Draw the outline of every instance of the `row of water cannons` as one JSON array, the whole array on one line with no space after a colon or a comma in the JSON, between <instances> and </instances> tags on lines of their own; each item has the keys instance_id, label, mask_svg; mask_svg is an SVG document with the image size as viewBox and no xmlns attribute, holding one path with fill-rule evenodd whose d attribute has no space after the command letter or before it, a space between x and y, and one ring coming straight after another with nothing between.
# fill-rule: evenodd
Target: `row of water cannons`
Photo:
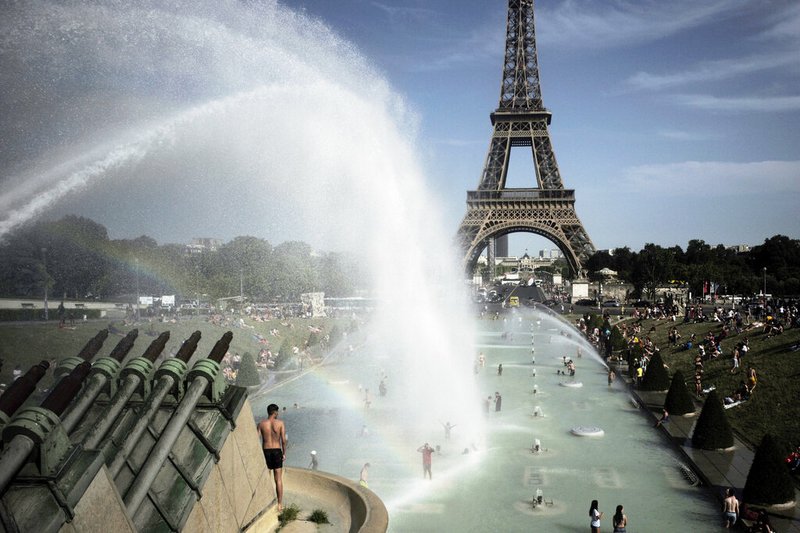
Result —
<instances>
[{"instance_id":1,"label":"row of water cannons","mask_svg":"<svg viewBox=\"0 0 800 533\"><path fill-rule=\"evenodd\" d=\"M197 330L184 342L175 356L167 359L156 369L154 363L164 349L170 335L166 331L153 341L141 356L131 358L123 368L122 364L132 347L139 331L134 329L118 343L108 356L94 359L108 336L108 330L103 330L90 340L77 356L65 358L54 371L56 384L39 405L22 407L31 396L49 368L49 362L42 361L12 383L0 398L0 429L2 433L2 451L0 455L0 496L18 475L47 477L55 474L77 445L87 450L116 448L116 454L109 453L105 460L112 477L117 475L167 398L176 401L175 410L123 499L129 514L135 513L144 499L148 490L198 403L203 397L215 404L222 399L226 385L220 369L220 364L229 347L233 336L231 332L224 333L206 358L199 359L189 371L188 364L196 350L202 334ZM128 402L137 396L143 400L138 408L135 425L128 431L122 443L110 442L112 427ZM74 444L69 436L103 392L110 400L88 431Z\"/></svg>"}]
</instances>

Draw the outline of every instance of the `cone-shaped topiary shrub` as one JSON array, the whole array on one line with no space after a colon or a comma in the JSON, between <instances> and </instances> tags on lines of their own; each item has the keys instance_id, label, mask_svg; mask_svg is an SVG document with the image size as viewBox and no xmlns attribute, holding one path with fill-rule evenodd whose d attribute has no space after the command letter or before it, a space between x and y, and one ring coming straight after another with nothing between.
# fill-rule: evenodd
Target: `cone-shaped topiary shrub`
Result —
<instances>
[{"instance_id":1,"label":"cone-shaped topiary shrub","mask_svg":"<svg viewBox=\"0 0 800 533\"><path fill-rule=\"evenodd\" d=\"M620 330L617 326L613 326L611 333L611 341L613 350L617 351L622 350L626 347L627 343Z\"/></svg>"},{"instance_id":2,"label":"cone-shaped topiary shrub","mask_svg":"<svg viewBox=\"0 0 800 533\"><path fill-rule=\"evenodd\" d=\"M657 351L651 358L643 378L641 386L641 390L658 391L667 390L670 386L670 378L660 355Z\"/></svg>"},{"instance_id":3,"label":"cone-shaped topiary shrub","mask_svg":"<svg viewBox=\"0 0 800 533\"><path fill-rule=\"evenodd\" d=\"M664 407L670 414L679 415L691 414L695 412L695 405L691 395L686 385L684 375L678 369L674 375L668 392L665 400Z\"/></svg>"},{"instance_id":4,"label":"cone-shaped topiary shrub","mask_svg":"<svg viewBox=\"0 0 800 533\"><path fill-rule=\"evenodd\" d=\"M748 474L743 493L743 500L751 504L768 505L788 503L794 501L795 497L794 484L781 456L780 452L771 435L766 433L756 451L754 458Z\"/></svg>"},{"instance_id":5,"label":"cone-shaped topiary shrub","mask_svg":"<svg viewBox=\"0 0 800 533\"><path fill-rule=\"evenodd\" d=\"M633 344L628 350L627 360L628 366L628 373L631 378L636 377L636 360L640 361L643 353L642 347L637 344Z\"/></svg>"},{"instance_id":6,"label":"cone-shaped topiary shrub","mask_svg":"<svg viewBox=\"0 0 800 533\"><path fill-rule=\"evenodd\" d=\"M340 329L337 324L334 324L331 329L329 333L329 341L332 347L341 339L342 333Z\"/></svg>"},{"instance_id":7,"label":"cone-shaped topiary shrub","mask_svg":"<svg viewBox=\"0 0 800 533\"><path fill-rule=\"evenodd\" d=\"M242 356L236 380L236 385L246 387L260 385L260 378L253 357L249 352L245 352Z\"/></svg>"},{"instance_id":8,"label":"cone-shaped topiary shrub","mask_svg":"<svg viewBox=\"0 0 800 533\"><path fill-rule=\"evenodd\" d=\"M289 364L292 358L292 347L289 339L285 339L280 348L276 360L275 365L277 369L281 369Z\"/></svg>"},{"instance_id":9,"label":"cone-shaped topiary shrub","mask_svg":"<svg viewBox=\"0 0 800 533\"><path fill-rule=\"evenodd\" d=\"M307 341L306 342L309 347L311 347L315 346L319 344L321 339L319 334L315 333L317 332L312 331L309 336Z\"/></svg>"},{"instance_id":10,"label":"cone-shaped topiary shrub","mask_svg":"<svg viewBox=\"0 0 800 533\"><path fill-rule=\"evenodd\" d=\"M718 397L715 389L708 395L699 416L692 438L692 444L696 447L708 450L725 449L733 446L733 434L724 409L721 402Z\"/></svg>"}]
</instances>

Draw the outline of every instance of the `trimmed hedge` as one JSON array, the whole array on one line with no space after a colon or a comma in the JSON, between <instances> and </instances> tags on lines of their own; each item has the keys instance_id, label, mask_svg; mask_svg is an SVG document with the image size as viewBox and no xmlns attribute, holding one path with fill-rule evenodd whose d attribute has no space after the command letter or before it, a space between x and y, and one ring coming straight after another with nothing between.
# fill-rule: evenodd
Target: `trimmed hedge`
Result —
<instances>
[{"instance_id":1,"label":"trimmed hedge","mask_svg":"<svg viewBox=\"0 0 800 533\"><path fill-rule=\"evenodd\" d=\"M722 404L714 389L708 395L702 409L693 433L692 440L692 444L696 447L707 450L716 450L729 448L733 446L733 433Z\"/></svg>"},{"instance_id":2,"label":"trimmed hedge","mask_svg":"<svg viewBox=\"0 0 800 533\"><path fill-rule=\"evenodd\" d=\"M771 435L766 433L756 451L754 458L748 474L743 493L743 500L749 504L762 505L784 504L794 501L795 497L794 483L785 465L780 452Z\"/></svg>"},{"instance_id":3,"label":"trimmed hedge","mask_svg":"<svg viewBox=\"0 0 800 533\"><path fill-rule=\"evenodd\" d=\"M649 362L641 384L641 390L654 391L662 391L667 390L670 386L670 380L669 375L664 365L663 360L658 352L654 353Z\"/></svg>"},{"instance_id":4,"label":"trimmed hedge","mask_svg":"<svg viewBox=\"0 0 800 533\"><path fill-rule=\"evenodd\" d=\"M256 365L252 355L249 352L245 352L242 356L237 374L236 385L246 387L260 385L260 379Z\"/></svg>"},{"instance_id":5,"label":"trimmed hedge","mask_svg":"<svg viewBox=\"0 0 800 533\"><path fill-rule=\"evenodd\" d=\"M691 395L685 382L685 377L679 369L674 375L664 403L664 409L671 414L680 415L690 414L695 412L695 405Z\"/></svg>"}]
</instances>

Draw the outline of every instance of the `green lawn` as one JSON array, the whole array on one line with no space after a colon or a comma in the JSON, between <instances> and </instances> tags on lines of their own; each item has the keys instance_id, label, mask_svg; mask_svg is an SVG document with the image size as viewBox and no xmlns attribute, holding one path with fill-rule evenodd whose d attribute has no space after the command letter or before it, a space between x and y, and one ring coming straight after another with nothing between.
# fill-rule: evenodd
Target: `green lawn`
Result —
<instances>
[{"instance_id":1,"label":"green lawn","mask_svg":"<svg viewBox=\"0 0 800 533\"><path fill-rule=\"evenodd\" d=\"M253 337L257 332L269 340L269 349L276 354L284 339L288 338L295 345L302 345L310 335L309 326L320 327L327 334L335 321L331 319L295 319L260 322L246 321L253 329L216 326L206 321L204 317L192 318L175 323L165 323L153 322L152 327L146 322L138 325L139 334L128 358L142 355L151 342L163 331L169 331L171 335L163 353L167 354L178 349L184 340L197 330L201 331L202 337L195 354L207 355L226 331L230 330L234 334L230 349L232 353L250 352L255 357L263 346ZM0 383L11 384L13 369L18 363L24 372L41 360L51 361L77 355L86 343L102 329L108 327L109 322L95 321L86 323L77 323L74 329L59 329L56 323L0 324L0 357L3 361L0 377ZM106 340L98 356L106 356L133 326L123 326L120 321L114 321L115 327L122 331L121 335L111 334ZM52 368L39 385L48 387L52 379ZM341 331L346 331L349 320L337 320ZM273 328L278 329L281 337L273 337L268 332Z\"/></svg>"},{"instance_id":2,"label":"green lawn","mask_svg":"<svg viewBox=\"0 0 800 533\"><path fill-rule=\"evenodd\" d=\"M725 411L739 437L753 447L757 446L765 433L771 433L781 447L787 451L800 445L800 343L800 329L790 329L778 336L768 338L758 329L754 329L730 336L722 342L723 354L719 359L707 361L704 365L704 387L715 386L720 397L727 395L744 379L747 366L752 365L757 370L758 384L750 401ZM670 374L680 369L688 381L690 391L694 391L694 358L697 352L696 348L689 350L670 347L667 341L668 331L675 323L663 320L659 321L647 320L642 323L643 336L654 326L656 331L648 334L661 350L665 364L669 366ZM702 339L709 330L717 334L723 329L721 323L706 323L696 324L676 324L683 341L687 340L693 332L698 339ZM730 358L734 345L741 341L746 335L749 339L750 351L741 360L739 372L731 375L732 362Z\"/></svg>"}]
</instances>

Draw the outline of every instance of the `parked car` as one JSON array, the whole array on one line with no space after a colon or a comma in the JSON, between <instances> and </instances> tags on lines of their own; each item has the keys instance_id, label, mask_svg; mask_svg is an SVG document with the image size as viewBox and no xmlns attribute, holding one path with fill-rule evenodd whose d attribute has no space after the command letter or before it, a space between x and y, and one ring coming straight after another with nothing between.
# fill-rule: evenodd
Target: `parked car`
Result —
<instances>
[{"instance_id":1,"label":"parked car","mask_svg":"<svg viewBox=\"0 0 800 533\"><path fill-rule=\"evenodd\" d=\"M602 305L604 307L620 307L620 303L618 300L614 299L611 299L604 301Z\"/></svg>"},{"instance_id":2,"label":"parked car","mask_svg":"<svg viewBox=\"0 0 800 533\"><path fill-rule=\"evenodd\" d=\"M592 299L580 299L575 302L575 305L582 306L587 306L596 307L597 305L597 301Z\"/></svg>"},{"instance_id":3,"label":"parked car","mask_svg":"<svg viewBox=\"0 0 800 533\"><path fill-rule=\"evenodd\" d=\"M645 300L639 300L633 304L633 307L638 308L646 308L651 307L651 303L649 301Z\"/></svg>"}]
</instances>

